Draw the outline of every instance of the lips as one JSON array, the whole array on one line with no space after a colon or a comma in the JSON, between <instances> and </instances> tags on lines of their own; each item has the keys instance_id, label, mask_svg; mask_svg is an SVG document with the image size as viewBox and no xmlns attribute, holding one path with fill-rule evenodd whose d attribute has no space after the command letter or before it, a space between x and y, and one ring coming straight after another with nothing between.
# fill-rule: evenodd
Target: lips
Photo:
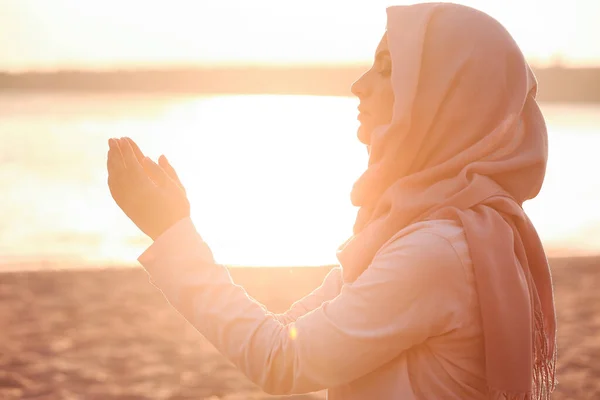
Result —
<instances>
[{"instance_id":1,"label":"lips","mask_svg":"<svg viewBox=\"0 0 600 400\"><path fill-rule=\"evenodd\" d=\"M359 106L358 109L359 113L357 117L358 121L360 121L361 125L361 126L358 130L357 134L359 141L363 143L364 144L369 145L370 143L370 132L368 132L368 130L365 125L365 121L369 115L369 113L365 111L365 109Z\"/></svg>"},{"instance_id":2,"label":"lips","mask_svg":"<svg viewBox=\"0 0 600 400\"><path fill-rule=\"evenodd\" d=\"M364 110L366 109L359 107L357 108L359 113L357 118L360 122L362 120L370 114Z\"/></svg>"}]
</instances>

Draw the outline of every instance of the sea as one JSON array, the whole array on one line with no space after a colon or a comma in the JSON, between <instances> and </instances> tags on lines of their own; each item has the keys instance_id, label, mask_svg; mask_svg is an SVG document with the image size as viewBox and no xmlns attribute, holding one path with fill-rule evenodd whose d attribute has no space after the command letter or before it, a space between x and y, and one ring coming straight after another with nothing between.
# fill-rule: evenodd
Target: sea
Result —
<instances>
[{"instance_id":1,"label":"sea","mask_svg":"<svg viewBox=\"0 0 600 400\"><path fill-rule=\"evenodd\" d=\"M335 250L350 235L357 209L351 205L349 194L355 180L364 170L368 159L365 147L357 141L356 98L285 95L198 95L0 91L0 269L86 268L136 265L137 259L151 243L123 213L113 201L107 186L106 157L109 137L132 137L145 153L155 159L164 153L176 168L190 198L194 223L220 263L238 266L316 266L336 263ZM540 103L549 128L549 163L542 192L523 206L539 231L549 256L600 255L600 104Z\"/></svg>"}]
</instances>

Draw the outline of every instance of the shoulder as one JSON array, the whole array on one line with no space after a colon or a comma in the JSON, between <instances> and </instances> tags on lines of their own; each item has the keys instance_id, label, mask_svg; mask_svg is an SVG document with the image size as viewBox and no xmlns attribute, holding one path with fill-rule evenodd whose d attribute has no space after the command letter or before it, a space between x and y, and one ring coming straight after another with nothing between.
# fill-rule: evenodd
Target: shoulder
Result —
<instances>
[{"instance_id":1,"label":"shoulder","mask_svg":"<svg viewBox=\"0 0 600 400\"><path fill-rule=\"evenodd\" d=\"M400 231L384 244L375 256L371 267L386 270L389 274L389 278L419 280L428 285L443 285L448 288L455 286L463 286L471 281L469 252L463 228L459 223L449 220L433 220L413 224Z\"/></svg>"},{"instance_id":2,"label":"shoulder","mask_svg":"<svg viewBox=\"0 0 600 400\"><path fill-rule=\"evenodd\" d=\"M415 253L421 256L449 256L453 254L462 262L470 262L467 242L463 227L458 222L451 220L432 220L415 223L408 226L389 239L381 248L377 254L401 251L412 254ZM426 249L428 250L425 254L421 251Z\"/></svg>"},{"instance_id":3,"label":"shoulder","mask_svg":"<svg viewBox=\"0 0 600 400\"><path fill-rule=\"evenodd\" d=\"M399 246L408 242L413 243L417 242L434 243L446 242L452 247L466 245L466 239L463 228L457 221L449 220L432 220L415 223L410 225L400 231L386 242L381 249L392 247Z\"/></svg>"}]
</instances>

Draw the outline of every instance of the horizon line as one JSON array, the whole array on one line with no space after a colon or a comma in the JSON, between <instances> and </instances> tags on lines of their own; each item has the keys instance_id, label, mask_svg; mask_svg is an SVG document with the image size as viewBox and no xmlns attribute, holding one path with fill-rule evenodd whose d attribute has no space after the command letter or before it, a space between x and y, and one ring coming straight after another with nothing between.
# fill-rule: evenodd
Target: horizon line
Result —
<instances>
[{"instance_id":1,"label":"horizon line","mask_svg":"<svg viewBox=\"0 0 600 400\"><path fill-rule=\"evenodd\" d=\"M273 70L284 70L307 69L314 70L347 69L370 68L370 63L364 62L326 63L318 62L295 63L218 63L196 64L156 64L136 65L85 67L65 67L29 69L4 69L0 68L0 74L9 75L44 74L71 73L103 73L126 72L165 72L191 70L235 70L250 69ZM528 64L534 69L543 70L549 70L553 69L562 70L600 70L600 63L591 65L585 64L581 65L559 62L554 63L532 63Z\"/></svg>"}]
</instances>

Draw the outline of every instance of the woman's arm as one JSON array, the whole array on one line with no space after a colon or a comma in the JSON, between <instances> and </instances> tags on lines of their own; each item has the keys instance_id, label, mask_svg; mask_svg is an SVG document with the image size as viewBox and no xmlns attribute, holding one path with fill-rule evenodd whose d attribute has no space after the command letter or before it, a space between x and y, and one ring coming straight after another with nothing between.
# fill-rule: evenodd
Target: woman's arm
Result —
<instances>
[{"instance_id":1,"label":"woman's arm","mask_svg":"<svg viewBox=\"0 0 600 400\"><path fill-rule=\"evenodd\" d=\"M335 267L329 271L321 285L312 292L301 299L293 303L291 307L284 313L273 315L278 321L285 325L294 322L298 318L318 308L325 302L334 299L340 292L342 284L342 276L340 267Z\"/></svg>"},{"instance_id":2,"label":"woman's arm","mask_svg":"<svg viewBox=\"0 0 600 400\"><path fill-rule=\"evenodd\" d=\"M247 295L243 288L233 283L226 268L205 262L210 253L189 218L179 222L154 243L139 259L150 275L153 283L162 290L168 300L189 322L252 380L267 392L275 394L306 393L348 383L370 372L430 337L442 334L456 328L460 321L457 315L463 311L459 300L467 289L461 262L449 242L431 233L418 231L394 242L380 251L369 268L353 283L344 285L338 296L286 325L280 321ZM165 247L167 241L177 245ZM169 237L179 239L170 242Z\"/></svg>"},{"instance_id":3,"label":"woman's arm","mask_svg":"<svg viewBox=\"0 0 600 400\"><path fill-rule=\"evenodd\" d=\"M339 294L342 284L342 276L341 269L339 266L331 269L327 274L320 286L307 295L292 304L290 308L283 313L271 313L262 305L263 309L284 325L294 322L298 318L317 308L326 301L332 300ZM202 256L196 259L195 269L201 274L204 268L209 266L215 264L212 253L206 244L202 241L195 243L201 247L201 252ZM160 238L160 248L167 249L176 247L181 235L170 234ZM154 283L151 276L151 282Z\"/></svg>"}]
</instances>

